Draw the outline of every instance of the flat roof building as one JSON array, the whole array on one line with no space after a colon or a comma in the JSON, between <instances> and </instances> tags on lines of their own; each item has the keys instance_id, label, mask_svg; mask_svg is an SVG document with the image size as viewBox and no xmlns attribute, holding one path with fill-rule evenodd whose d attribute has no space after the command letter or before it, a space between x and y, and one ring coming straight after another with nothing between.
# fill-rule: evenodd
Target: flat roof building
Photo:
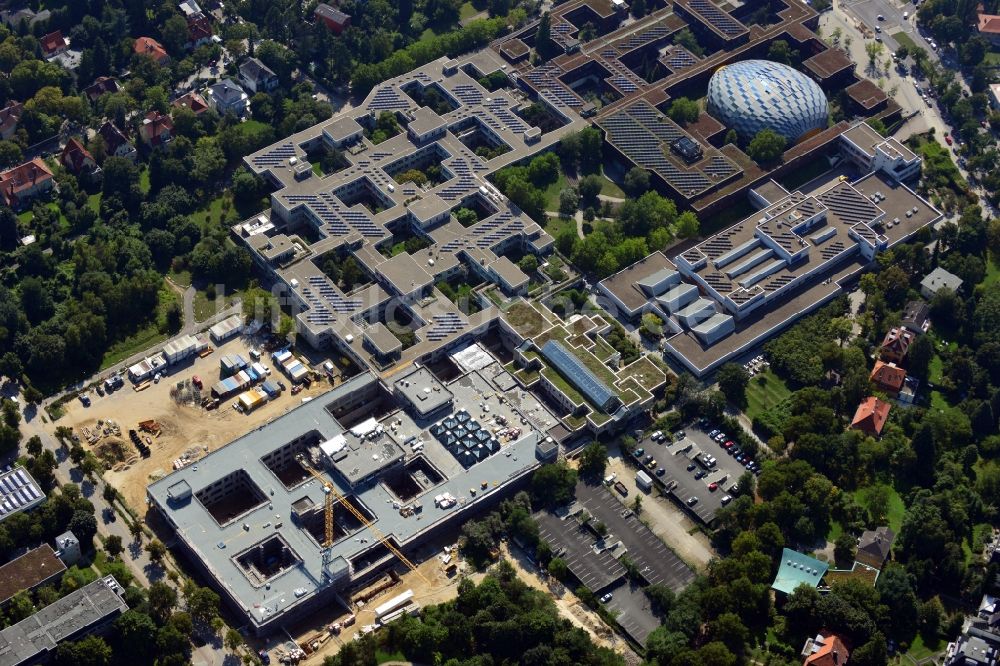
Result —
<instances>
[{"instance_id":1,"label":"flat roof building","mask_svg":"<svg viewBox=\"0 0 1000 666\"><path fill-rule=\"evenodd\" d=\"M0 631L0 666L23 666L40 662L48 659L62 641L79 639L99 629L128 609L121 596L123 589L112 576L106 576L76 590L25 619Z\"/></svg>"},{"instance_id":2,"label":"flat roof building","mask_svg":"<svg viewBox=\"0 0 1000 666\"><path fill-rule=\"evenodd\" d=\"M13 596L22 591L30 591L47 584L57 581L66 570L66 566L60 559L50 545L44 544L0 566L0 606L6 604Z\"/></svg>"},{"instance_id":3,"label":"flat roof building","mask_svg":"<svg viewBox=\"0 0 1000 666\"><path fill-rule=\"evenodd\" d=\"M626 321L636 322L644 312L653 312L665 321L667 353L699 377L769 338L804 315L843 292L841 283L853 279L881 252L913 237L919 230L940 219L940 212L899 180L920 169L920 159L893 139L886 139L861 122L841 137L845 153L860 152L865 175L852 182L836 178L808 194L798 191L782 196L784 189L777 185L752 191L749 199L763 208L670 259L658 251L597 285L610 311Z\"/></svg>"},{"instance_id":4,"label":"flat roof building","mask_svg":"<svg viewBox=\"0 0 1000 666\"><path fill-rule=\"evenodd\" d=\"M444 385L425 368L420 367L388 386L366 371L184 468L148 485L149 500L177 536L177 540L225 600L259 634L267 633L298 617L334 602L336 593L362 584L394 561L392 556L378 541L382 534L405 553L445 530L456 530L469 516L511 494L549 451L536 448L547 439L533 424L556 420L521 410L518 388L494 380L485 370L466 373ZM297 462L304 458L355 507L375 529L338 508L333 545L324 558L323 487ZM519 424L517 435L496 424Z\"/></svg>"},{"instance_id":5,"label":"flat roof building","mask_svg":"<svg viewBox=\"0 0 1000 666\"><path fill-rule=\"evenodd\" d=\"M776 591L787 595L792 593L799 585L806 585L814 588L818 586L829 567L829 564L789 548L783 548L779 568L771 587Z\"/></svg>"},{"instance_id":6,"label":"flat roof building","mask_svg":"<svg viewBox=\"0 0 1000 666\"><path fill-rule=\"evenodd\" d=\"M29 511L45 501L46 497L41 488L27 470L20 466L16 467L0 474L0 522L10 516L23 511Z\"/></svg>"},{"instance_id":7,"label":"flat roof building","mask_svg":"<svg viewBox=\"0 0 1000 666\"><path fill-rule=\"evenodd\" d=\"M921 292L924 297L930 299L943 289L947 289L956 293L961 289L963 282L960 278L940 267L937 267L921 280Z\"/></svg>"}]
</instances>

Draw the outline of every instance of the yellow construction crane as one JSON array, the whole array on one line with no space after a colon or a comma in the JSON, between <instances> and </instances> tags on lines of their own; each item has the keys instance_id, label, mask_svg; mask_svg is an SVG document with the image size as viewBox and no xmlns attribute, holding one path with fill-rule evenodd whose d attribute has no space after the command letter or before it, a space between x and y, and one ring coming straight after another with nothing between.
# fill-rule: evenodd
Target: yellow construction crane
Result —
<instances>
[{"instance_id":1,"label":"yellow construction crane","mask_svg":"<svg viewBox=\"0 0 1000 666\"><path fill-rule=\"evenodd\" d=\"M300 454L297 458L298 461L307 472L322 484L326 496L324 509L325 531L322 554L324 571L329 561L333 539L333 502L334 498L366 527L370 530L377 540L402 562L407 568L415 573L425 582L429 584L429 580L421 574L417 567L396 548L367 518L363 513L354 506L338 491L334 485L320 474L309 462L304 455Z\"/></svg>"}]
</instances>

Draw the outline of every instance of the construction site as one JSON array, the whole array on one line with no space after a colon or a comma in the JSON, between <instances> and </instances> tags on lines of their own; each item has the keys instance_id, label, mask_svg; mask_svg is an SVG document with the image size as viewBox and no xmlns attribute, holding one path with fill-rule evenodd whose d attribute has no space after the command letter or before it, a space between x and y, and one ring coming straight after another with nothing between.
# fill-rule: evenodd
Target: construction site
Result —
<instances>
[{"instance_id":1,"label":"construction site","mask_svg":"<svg viewBox=\"0 0 1000 666\"><path fill-rule=\"evenodd\" d=\"M461 523L516 491L542 462L555 459L559 446L539 424L559 422L533 401L530 417L519 409L528 394L504 381L505 372L497 360L486 367L462 373L445 383L421 365L386 381L366 371L246 435L149 485L147 498L206 577L257 636L266 636L331 607L342 607L345 615L354 613L352 592L377 583L391 565L401 563L427 585L432 577L421 574L420 562L435 558L425 548L453 535Z\"/></svg>"},{"instance_id":2,"label":"construction site","mask_svg":"<svg viewBox=\"0 0 1000 666\"><path fill-rule=\"evenodd\" d=\"M242 434L285 413L306 398L319 395L331 387L326 377L292 396L290 391L266 402L248 413L236 411L229 401L212 410L202 407L203 394L220 374L220 359L223 355L240 354L249 357L255 343L247 338L236 337L226 342L211 353L191 359L179 367L170 365L171 372L157 381L149 380L136 384L125 383L118 389L99 397L94 391L88 394L87 406L81 401L67 402L66 413L56 423L73 429L81 444L105 465L105 479L123 494L130 506L137 510L145 505L146 485L179 467L190 464ZM195 376L205 387L204 391L192 380Z\"/></svg>"}]
</instances>

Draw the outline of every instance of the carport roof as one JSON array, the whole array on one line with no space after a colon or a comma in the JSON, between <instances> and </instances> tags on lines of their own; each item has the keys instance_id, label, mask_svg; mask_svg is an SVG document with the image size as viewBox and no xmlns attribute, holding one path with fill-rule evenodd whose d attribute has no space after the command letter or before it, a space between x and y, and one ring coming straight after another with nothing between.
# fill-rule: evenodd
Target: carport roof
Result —
<instances>
[{"instance_id":1,"label":"carport roof","mask_svg":"<svg viewBox=\"0 0 1000 666\"><path fill-rule=\"evenodd\" d=\"M830 565L812 557L787 548L782 551L781 563L778 572L772 585L772 589L789 595L796 587L803 584L816 588L828 569Z\"/></svg>"}]
</instances>

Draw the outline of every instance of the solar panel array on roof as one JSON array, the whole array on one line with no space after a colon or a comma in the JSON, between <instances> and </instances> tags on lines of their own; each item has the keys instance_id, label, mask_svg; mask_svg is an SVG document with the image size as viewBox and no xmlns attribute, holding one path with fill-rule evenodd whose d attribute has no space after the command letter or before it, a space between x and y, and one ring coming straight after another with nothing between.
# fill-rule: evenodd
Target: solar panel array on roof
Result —
<instances>
[{"instance_id":1,"label":"solar panel array on roof","mask_svg":"<svg viewBox=\"0 0 1000 666\"><path fill-rule=\"evenodd\" d=\"M453 334L462 330L467 326L467 322L458 314L453 312L447 312L442 314L434 315L425 335L428 340L436 342L446 338Z\"/></svg>"},{"instance_id":2,"label":"solar panel array on roof","mask_svg":"<svg viewBox=\"0 0 1000 666\"><path fill-rule=\"evenodd\" d=\"M481 249L490 249L513 236L522 232L524 228L524 221L519 217L515 217L510 211L504 210L471 227L467 233L459 238L453 239L441 246L441 252L450 253L472 245Z\"/></svg>"},{"instance_id":3,"label":"solar panel array on roof","mask_svg":"<svg viewBox=\"0 0 1000 666\"><path fill-rule=\"evenodd\" d=\"M336 237L348 235L352 228L367 237L380 238L386 235L386 231L374 223L371 217L363 210L347 208L334 192L321 192L314 194L289 194L284 197L291 206L304 205L312 212L320 224L319 230L327 237Z\"/></svg>"},{"instance_id":4,"label":"solar panel array on roof","mask_svg":"<svg viewBox=\"0 0 1000 666\"><path fill-rule=\"evenodd\" d=\"M385 85L378 89L368 106L368 110L379 111L405 109L409 109L412 104L401 96L393 85Z\"/></svg>"},{"instance_id":5,"label":"solar panel array on roof","mask_svg":"<svg viewBox=\"0 0 1000 666\"><path fill-rule=\"evenodd\" d=\"M294 145L290 142L286 142L277 145L264 152L252 157L251 161L254 166L261 169L276 167L286 163L288 159L295 156L295 150Z\"/></svg>"},{"instance_id":6,"label":"solar panel array on roof","mask_svg":"<svg viewBox=\"0 0 1000 666\"><path fill-rule=\"evenodd\" d=\"M878 207L846 183L841 183L818 196L819 200L838 218L848 224L856 224L860 222L869 223L878 218L883 213Z\"/></svg>"},{"instance_id":7,"label":"solar panel array on roof","mask_svg":"<svg viewBox=\"0 0 1000 666\"><path fill-rule=\"evenodd\" d=\"M661 58L661 62L674 72L677 72L693 66L697 63L698 58L684 48L676 45L669 53Z\"/></svg>"},{"instance_id":8,"label":"solar panel array on roof","mask_svg":"<svg viewBox=\"0 0 1000 666\"><path fill-rule=\"evenodd\" d=\"M747 27L727 13L717 7L708 0L690 0L687 4L689 8L700 16L710 25L728 37L735 37L748 31Z\"/></svg>"},{"instance_id":9,"label":"solar panel array on roof","mask_svg":"<svg viewBox=\"0 0 1000 666\"><path fill-rule=\"evenodd\" d=\"M361 299L345 297L325 275L313 275L308 278L305 284L299 286L303 297L309 306L309 311L306 315L306 319L310 324L321 325L329 324L336 320L336 314L349 315L358 310L362 305Z\"/></svg>"},{"instance_id":10,"label":"solar panel array on roof","mask_svg":"<svg viewBox=\"0 0 1000 666\"><path fill-rule=\"evenodd\" d=\"M558 340L549 340L541 347L541 352L545 359L592 403L605 412L614 408L619 401L618 396L607 386L578 358L570 352Z\"/></svg>"},{"instance_id":11,"label":"solar panel array on roof","mask_svg":"<svg viewBox=\"0 0 1000 666\"><path fill-rule=\"evenodd\" d=\"M32 477L23 468L19 467L0 475L0 520L20 511L30 508L41 502L45 497Z\"/></svg>"}]
</instances>

